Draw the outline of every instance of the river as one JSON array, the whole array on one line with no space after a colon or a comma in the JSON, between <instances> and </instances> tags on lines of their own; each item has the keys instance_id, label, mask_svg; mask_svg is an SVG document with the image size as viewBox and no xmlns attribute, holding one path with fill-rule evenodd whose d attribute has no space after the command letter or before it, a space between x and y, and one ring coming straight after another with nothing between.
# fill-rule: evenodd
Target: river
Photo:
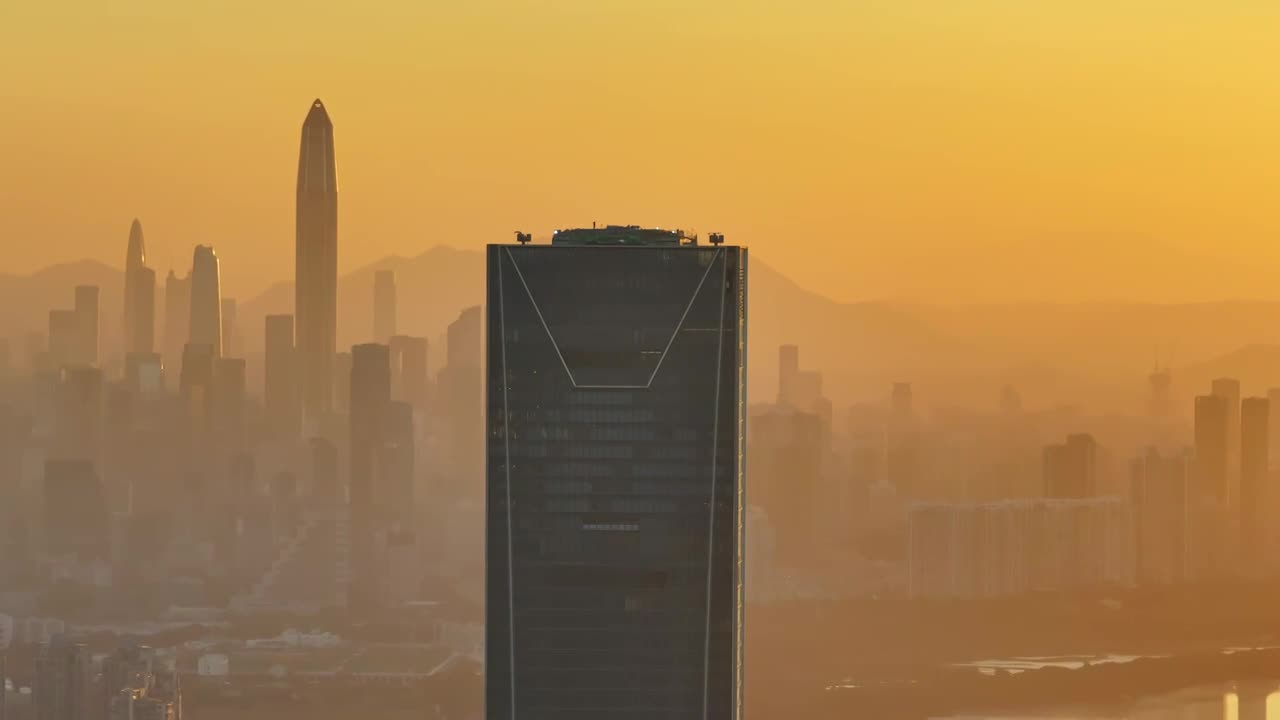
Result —
<instances>
[{"instance_id":1,"label":"river","mask_svg":"<svg viewBox=\"0 0 1280 720\"><path fill-rule=\"evenodd\" d=\"M1023 711L1005 714L970 714L950 716L933 720L1280 720L1280 683L1215 686L1193 688L1165 695L1143 698L1131 703L1103 708L1048 709L1039 711Z\"/></svg>"}]
</instances>

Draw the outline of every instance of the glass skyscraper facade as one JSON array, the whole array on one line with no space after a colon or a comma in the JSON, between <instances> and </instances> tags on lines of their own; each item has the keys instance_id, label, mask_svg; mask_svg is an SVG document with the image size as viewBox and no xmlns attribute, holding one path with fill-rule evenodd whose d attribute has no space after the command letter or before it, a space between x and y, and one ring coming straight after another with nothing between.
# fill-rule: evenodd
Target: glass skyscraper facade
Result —
<instances>
[{"instance_id":1,"label":"glass skyscraper facade","mask_svg":"<svg viewBox=\"0 0 1280 720\"><path fill-rule=\"evenodd\" d=\"M747 253L744 248L687 244L676 233L612 228L559 233L551 245L493 245L488 248L486 713L489 720L683 719L740 717L742 693L742 617Z\"/></svg>"}]
</instances>

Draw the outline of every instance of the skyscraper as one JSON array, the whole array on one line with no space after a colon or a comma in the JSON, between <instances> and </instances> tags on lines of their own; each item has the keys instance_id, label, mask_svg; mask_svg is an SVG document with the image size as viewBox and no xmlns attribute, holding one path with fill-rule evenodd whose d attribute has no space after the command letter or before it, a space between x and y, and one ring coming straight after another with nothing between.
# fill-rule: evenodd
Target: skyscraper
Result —
<instances>
[{"instance_id":1,"label":"skyscraper","mask_svg":"<svg viewBox=\"0 0 1280 720\"><path fill-rule=\"evenodd\" d=\"M486 713L490 720L517 718L731 718L741 716L743 467L739 459L745 449L746 249L683 244L679 233L613 226L602 229L559 231L549 246L489 245L487 398L489 420L487 494Z\"/></svg>"},{"instance_id":2,"label":"skyscraper","mask_svg":"<svg viewBox=\"0 0 1280 720\"><path fill-rule=\"evenodd\" d=\"M77 365L61 369L55 417L55 454L58 458L96 462L101 459L104 417L104 392L103 373L99 368Z\"/></svg>"},{"instance_id":3,"label":"skyscraper","mask_svg":"<svg viewBox=\"0 0 1280 720\"><path fill-rule=\"evenodd\" d=\"M1136 564L1137 581L1144 585L1168 585L1182 582L1188 579L1190 513L1189 496L1191 476L1189 458L1184 455L1165 457L1152 447L1131 463L1131 500L1134 512Z\"/></svg>"},{"instance_id":4,"label":"skyscraper","mask_svg":"<svg viewBox=\"0 0 1280 720\"><path fill-rule=\"evenodd\" d=\"M766 510L770 526L776 531L775 552L777 565L788 570L816 567L820 545L817 519L829 501L822 485L823 441L822 420L817 414L798 410L786 405L775 405L765 412L751 416L750 454L749 465L753 468L752 505Z\"/></svg>"},{"instance_id":5,"label":"skyscraper","mask_svg":"<svg viewBox=\"0 0 1280 720\"><path fill-rule=\"evenodd\" d=\"M1190 500L1190 571L1197 579L1225 577L1234 566L1234 557L1230 551L1238 537L1228 503L1232 493L1229 484L1228 448L1229 440L1229 399L1215 394L1195 397L1194 410L1195 474Z\"/></svg>"},{"instance_id":6,"label":"skyscraper","mask_svg":"<svg viewBox=\"0 0 1280 720\"><path fill-rule=\"evenodd\" d=\"M380 445L378 449L375 500L380 521L405 529L412 529L415 509L415 460L413 408L408 402L388 402L382 424Z\"/></svg>"},{"instance_id":7,"label":"skyscraper","mask_svg":"<svg viewBox=\"0 0 1280 720\"><path fill-rule=\"evenodd\" d=\"M101 481L93 463L87 460L60 460L46 459L44 466L44 477L42 489L44 524L44 535L47 551L54 556L74 556L83 561L110 559L110 534L107 504Z\"/></svg>"},{"instance_id":8,"label":"skyscraper","mask_svg":"<svg viewBox=\"0 0 1280 720\"><path fill-rule=\"evenodd\" d=\"M1241 386L1239 380L1232 378L1220 378L1212 380L1211 395L1223 398L1226 402L1227 453L1226 500L1228 507L1235 507L1239 501L1240 463L1241 440L1240 435L1240 412Z\"/></svg>"},{"instance_id":9,"label":"skyscraper","mask_svg":"<svg viewBox=\"0 0 1280 720\"><path fill-rule=\"evenodd\" d=\"M296 207L295 287L296 343L299 354L303 407L306 417L315 417L328 413L332 409L334 381L334 355L336 351L337 227L337 187L332 124L322 102L315 99L302 126L298 173Z\"/></svg>"},{"instance_id":10,"label":"skyscraper","mask_svg":"<svg viewBox=\"0 0 1280 720\"><path fill-rule=\"evenodd\" d=\"M270 315L265 318L265 347L264 402L268 423L274 432L287 437L296 435L300 428L300 414L296 368L296 355L294 345L294 320L292 315Z\"/></svg>"},{"instance_id":11,"label":"skyscraper","mask_svg":"<svg viewBox=\"0 0 1280 720\"><path fill-rule=\"evenodd\" d=\"M1269 425L1270 403L1266 397L1249 397L1241 402L1241 446L1240 450L1241 466L1240 496L1239 500L1241 556L1245 568L1253 572L1259 571L1269 555L1267 528L1274 497L1269 490Z\"/></svg>"},{"instance_id":12,"label":"skyscraper","mask_svg":"<svg viewBox=\"0 0 1280 720\"><path fill-rule=\"evenodd\" d=\"M99 287L89 285L80 285L75 288L75 301L74 310L77 328L75 358L75 362L87 365L97 364L99 348Z\"/></svg>"},{"instance_id":13,"label":"skyscraper","mask_svg":"<svg viewBox=\"0 0 1280 720\"><path fill-rule=\"evenodd\" d=\"M375 605L380 580L376 574L375 519L375 473L390 401L390 364L388 346L379 344L361 344L353 347L350 386L349 502L352 561L351 586L348 595L350 605L356 610L367 611Z\"/></svg>"},{"instance_id":14,"label":"skyscraper","mask_svg":"<svg viewBox=\"0 0 1280 720\"><path fill-rule=\"evenodd\" d=\"M209 346L215 358L222 355L221 299L220 294L219 263L213 247L199 245L194 249L191 278L190 319L189 325L190 331L189 343Z\"/></svg>"},{"instance_id":15,"label":"skyscraper","mask_svg":"<svg viewBox=\"0 0 1280 720\"><path fill-rule=\"evenodd\" d=\"M1228 398L1216 394L1196 397L1194 408L1194 432L1198 495L1212 498L1220 504L1225 504L1228 497L1228 448L1230 435L1229 422L1231 405Z\"/></svg>"},{"instance_id":16,"label":"skyscraper","mask_svg":"<svg viewBox=\"0 0 1280 720\"><path fill-rule=\"evenodd\" d=\"M222 355L229 357L238 357L240 353L237 318L238 314L237 309L238 305L236 300L231 298L223 298L220 303L221 334L222 342Z\"/></svg>"},{"instance_id":17,"label":"skyscraper","mask_svg":"<svg viewBox=\"0 0 1280 720\"><path fill-rule=\"evenodd\" d=\"M379 270L375 274L373 306L374 310L374 341L380 343L388 343L389 339L397 333L397 295L394 270Z\"/></svg>"},{"instance_id":18,"label":"skyscraper","mask_svg":"<svg viewBox=\"0 0 1280 720\"><path fill-rule=\"evenodd\" d=\"M426 405L428 381L428 342L426 338L397 335L391 337L389 342L392 367L392 391L394 399L411 403L415 408L422 409Z\"/></svg>"},{"instance_id":19,"label":"skyscraper","mask_svg":"<svg viewBox=\"0 0 1280 720\"><path fill-rule=\"evenodd\" d=\"M140 222L135 218L130 229L125 266L125 277L123 313L124 353L151 353L154 347L155 289L155 272L146 265L144 236Z\"/></svg>"},{"instance_id":20,"label":"skyscraper","mask_svg":"<svg viewBox=\"0 0 1280 720\"><path fill-rule=\"evenodd\" d=\"M74 310L54 309L49 311L48 320L48 351L52 370L58 370L67 364L78 364L80 329L80 320Z\"/></svg>"},{"instance_id":21,"label":"skyscraper","mask_svg":"<svg viewBox=\"0 0 1280 720\"><path fill-rule=\"evenodd\" d=\"M209 402L210 425L212 430L217 433L219 441L229 448L238 448L244 443L244 413L246 386L246 364L244 358L223 358L215 359Z\"/></svg>"},{"instance_id":22,"label":"skyscraper","mask_svg":"<svg viewBox=\"0 0 1280 720\"><path fill-rule=\"evenodd\" d=\"M796 379L799 374L799 346L791 344L779 346L779 380L778 403L787 405L794 404L793 399L795 392L794 388Z\"/></svg>"},{"instance_id":23,"label":"skyscraper","mask_svg":"<svg viewBox=\"0 0 1280 720\"><path fill-rule=\"evenodd\" d=\"M480 306L473 306L462 311L457 320L448 326L446 338L446 363L438 374L437 390L438 408L445 418L448 437L445 463L451 476L459 479L463 487L474 487L471 479L481 475L485 428L483 415L484 391L481 365L483 318Z\"/></svg>"},{"instance_id":24,"label":"skyscraper","mask_svg":"<svg viewBox=\"0 0 1280 720\"><path fill-rule=\"evenodd\" d=\"M1096 466L1097 444L1090 434L1070 434L1063 444L1045 446L1043 453L1043 470L1044 496L1050 498L1089 498L1097 495L1097 471Z\"/></svg>"},{"instance_id":25,"label":"skyscraper","mask_svg":"<svg viewBox=\"0 0 1280 720\"><path fill-rule=\"evenodd\" d=\"M185 346L189 340L190 324L191 276L179 278L171 269L167 275L165 287L164 330L162 358L166 373L166 382L172 387L176 386L180 376L180 368Z\"/></svg>"}]
</instances>

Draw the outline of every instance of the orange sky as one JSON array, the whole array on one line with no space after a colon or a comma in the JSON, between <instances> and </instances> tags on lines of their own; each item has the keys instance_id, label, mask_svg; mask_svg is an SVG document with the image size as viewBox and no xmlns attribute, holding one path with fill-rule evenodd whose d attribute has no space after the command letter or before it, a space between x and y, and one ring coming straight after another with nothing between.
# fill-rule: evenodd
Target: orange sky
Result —
<instances>
[{"instance_id":1,"label":"orange sky","mask_svg":"<svg viewBox=\"0 0 1280 720\"><path fill-rule=\"evenodd\" d=\"M89 256L121 264L130 218L142 218L154 267L187 266L194 243L217 246L229 294L246 294L292 274L293 196L299 128L312 97L323 97L335 122L340 190L340 266L347 270L391 253L414 254L437 242L471 247L594 220L722 231L807 286L838 298L907 297L929 300L1280 297L1280 4L1272 0L1073 0L736 0L511 0L339 2L9 0L0 11L0 239L8 272Z\"/></svg>"}]
</instances>

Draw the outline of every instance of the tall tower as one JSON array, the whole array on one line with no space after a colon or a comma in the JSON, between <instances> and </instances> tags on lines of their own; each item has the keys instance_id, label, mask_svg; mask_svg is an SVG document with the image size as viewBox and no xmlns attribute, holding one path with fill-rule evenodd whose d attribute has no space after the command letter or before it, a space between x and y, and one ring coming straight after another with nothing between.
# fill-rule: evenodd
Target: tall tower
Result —
<instances>
[{"instance_id":1,"label":"tall tower","mask_svg":"<svg viewBox=\"0 0 1280 720\"><path fill-rule=\"evenodd\" d=\"M1236 378L1219 378L1213 380L1211 386L1211 395L1225 399L1226 404L1227 460L1226 493L1225 497L1228 507L1233 507L1238 503L1240 462L1240 416L1241 382Z\"/></svg>"},{"instance_id":2,"label":"tall tower","mask_svg":"<svg viewBox=\"0 0 1280 720\"><path fill-rule=\"evenodd\" d=\"M393 270L380 270L375 273L374 292L373 302L374 306L374 340L378 343L388 343L390 338L396 334L397 328L397 297L395 275Z\"/></svg>"},{"instance_id":3,"label":"tall tower","mask_svg":"<svg viewBox=\"0 0 1280 720\"><path fill-rule=\"evenodd\" d=\"M359 611L368 611L376 605L379 576L376 566L375 527L375 477L379 450L383 444L383 426L391 399L390 359L388 346L379 344L362 344L353 347L350 380L349 508L352 557L351 585L348 596L350 606Z\"/></svg>"},{"instance_id":4,"label":"tall tower","mask_svg":"<svg viewBox=\"0 0 1280 720\"><path fill-rule=\"evenodd\" d=\"M303 412L306 417L315 417L330 412L333 401L333 365L336 346L337 222L337 187L332 124L322 102L315 99L302 126L298 172L296 206L295 287L296 336L302 387Z\"/></svg>"},{"instance_id":5,"label":"tall tower","mask_svg":"<svg viewBox=\"0 0 1280 720\"><path fill-rule=\"evenodd\" d=\"M220 301L222 348L222 355L229 357L238 357L241 353L239 338L239 331L237 319L238 315L238 302L233 298L224 298Z\"/></svg>"},{"instance_id":6,"label":"tall tower","mask_svg":"<svg viewBox=\"0 0 1280 720\"><path fill-rule=\"evenodd\" d=\"M1264 561L1269 560L1266 531L1271 507L1275 501L1268 488L1269 452L1269 427L1270 401L1264 397L1251 397L1242 399L1240 423L1241 444L1240 453L1241 479L1238 508L1240 516L1240 563L1251 578L1264 569Z\"/></svg>"},{"instance_id":7,"label":"tall tower","mask_svg":"<svg viewBox=\"0 0 1280 720\"><path fill-rule=\"evenodd\" d=\"M191 279L189 274L180 279L171 268L166 279L164 293L164 331L162 355L164 366L166 370L166 382L172 387L176 387L185 346L189 338L190 307L191 295Z\"/></svg>"},{"instance_id":8,"label":"tall tower","mask_svg":"<svg viewBox=\"0 0 1280 720\"><path fill-rule=\"evenodd\" d=\"M735 246L684 244L678 234L630 226L559 231L550 245L490 245L488 249L487 329L487 408L492 427L487 450L486 717L490 720L517 718L694 718L726 720L741 718L744 494L747 250Z\"/></svg>"},{"instance_id":9,"label":"tall tower","mask_svg":"<svg viewBox=\"0 0 1280 720\"><path fill-rule=\"evenodd\" d=\"M146 266L144 235L139 220L134 219L130 229L125 266L125 279L123 311L124 350L126 354L153 352L154 347L155 287L155 272Z\"/></svg>"},{"instance_id":10,"label":"tall tower","mask_svg":"<svg viewBox=\"0 0 1280 720\"><path fill-rule=\"evenodd\" d=\"M220 296L219 262L213 248L209 246L197 245L194 251L191 278L190 317L190 330L189 343L210 346L214 357L219 357L222 353L221 301Z\"/></svg>"},{"instance_id":11,"label":"tall tower","mask_svg":"<svg viewBox=\"0 0 1280 720\"><path fill-rule=\"evenodd\" d=\"M273 431L285 437L297 436L299 428L299 416L294 337L294 319L292 315L268 315L265 320L265 351L264 400L268 422Z\"/></svg>"},{"instance_id":12,"label":"tall tower","mask_svg":"<svg viewBox=\"0 0 1280 720\"><path fill-rule=\"evenodd\" d=\"M75 287L75 301L74 310L77 328L76 339L76 362L87 365L94 365L98 363L99 338L99 287L90 285L83 285Z\"/></svg>"}]
</instances>

